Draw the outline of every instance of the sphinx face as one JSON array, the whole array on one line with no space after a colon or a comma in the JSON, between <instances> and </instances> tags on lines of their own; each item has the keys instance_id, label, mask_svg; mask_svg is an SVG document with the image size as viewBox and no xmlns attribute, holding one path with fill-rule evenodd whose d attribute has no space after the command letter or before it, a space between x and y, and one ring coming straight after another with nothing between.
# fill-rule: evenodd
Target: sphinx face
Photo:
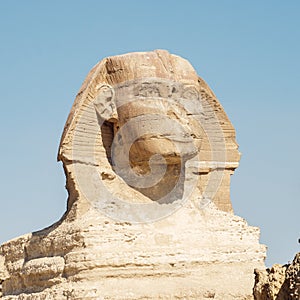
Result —
<instances>
[{"instance_id":1,"label":"sphinx face","mask_svg":"<svg viewBox=\"0 0 300 300\"><path fill-rule=\"evenodd\" d=\"M107 109L102 108L103 112L111 111L112 132L111 145L109 152L110 161L114 170L125 182L153 200L162 199L173 190L179 199L183 191L184 173L186 161L197 155L199 148L195 143L194 137L200 134L191 122L189 116L201 113L201 106L197 86L192 84L185 84L164 79L148 78L128 82L114 87L114 104L117 112L112 112L110 104ZM101 103L105 103L102 98Z\"/></svg>"},{"instance_id":2,"label":"sphinx face","mask_svg":"<svg viewBox=\"0 0 300 300\"><path fill-rule=\"evenodd\" d=\"M132 166L145 166L154 155L163 157L167 164L181 164L196 155L198 151L194 144L193 137L195 130L188 122L187 116L193 114L197 109L200 114L201 106L199 96L196 86L192 85L186 85L163 79L151 78L149 79L139 80L116 88L115 100L117 108L119 126L122 130L119 134L120 146L130 148L129 155Z\"/></svg>"}]
</instances>

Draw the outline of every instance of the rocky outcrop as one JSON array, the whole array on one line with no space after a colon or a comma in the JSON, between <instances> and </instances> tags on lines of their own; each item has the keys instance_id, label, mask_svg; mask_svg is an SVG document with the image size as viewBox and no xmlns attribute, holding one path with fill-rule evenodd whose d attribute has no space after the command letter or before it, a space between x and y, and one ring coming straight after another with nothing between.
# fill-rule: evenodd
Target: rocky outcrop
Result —
<instances>
[{"instance_id":1,"label":"rocky outcrop","mask_svg":"<svg viewBox=\"0 0 300 300\"><path fill-rule=\"evenodd\" d=\"M295 257L292 263L287 265L281 265L275 264L272 268L264 270L255 270L255 281L254 294L255 300L300 300L300 252Z\"/></svg>"},{"instance_id":2,"label":"rocky outcrop","mask_svg":"<svg viewBox=\"0 0 300 300\"><path fill-rule=\"evenodd\" d=\"M0 247L0 279L2 283L3 299L232 299L251 299L254 282L254 268L264 269L265 246L259 244L259 229L248 226L245 220L233 214L230 198L230 178L238 164L240 156L235 138L235 131L224 110L213 93L185 59L160 50L146 53L132 53L104 59L91 70L77 96L66 124L60 144L58 159L63 162L69 195L66 213L59 222L46 229L11 240Z\"/></svg>"}]
</instances>

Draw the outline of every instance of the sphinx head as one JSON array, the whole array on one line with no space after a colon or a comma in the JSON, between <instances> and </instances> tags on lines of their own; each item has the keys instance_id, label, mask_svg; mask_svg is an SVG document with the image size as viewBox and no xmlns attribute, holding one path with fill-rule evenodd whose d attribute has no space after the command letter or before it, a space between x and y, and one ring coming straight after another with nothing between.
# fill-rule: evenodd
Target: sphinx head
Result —
<instances>
[{"instance_id":1,"label":"sphinx head","mask_svg":"<svg viewBox=\"0 0 300 300\"><path fill-rule=\"evenodd\" d=\"M160 50L152 52L133 53L107 58L102 61L90 72L75 101L64 131L59 152L59 159L63 161L69 182L75 187L68 187L68 191L79 190L76 180L83 171L79 169L75 173L71 165L81 163L91 166L90 173L85 173L84 185L88 185L88 177L97 178L109 189L123 190L122 196L129 199L138 199L143 202L154 201L161 203L170 203L183 198L187 190L196 197L201 197L205 191L210 193L210 198L223 210L231 210L229 194L224 196L224 190L227 190L228 178L238 163L239 155L234 137L235 132L224 111L207 85L198 76L188 61L165 51ZM79 192L70 198L68 202L73 203L70 199L78 196ZM85 194L85 198L90 198L95 196ZM227 169L226 178L225 182L223 176ZM219 177L221 168L224 174ZM91 171L96 173L91 176Z\"/></svg>"}]
</instances>

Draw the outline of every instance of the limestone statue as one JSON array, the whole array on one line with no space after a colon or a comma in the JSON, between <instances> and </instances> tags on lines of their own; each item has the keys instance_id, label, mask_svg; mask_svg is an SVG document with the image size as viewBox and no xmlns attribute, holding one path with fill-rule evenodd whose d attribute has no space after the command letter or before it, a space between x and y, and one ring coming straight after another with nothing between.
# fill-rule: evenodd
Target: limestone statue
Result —
<instances>
[{"instance_id":1,"label":"limestone statue","mask_svg":"<svg viewBox=\"0 0 300 300\"><path fill-rule=\"evenodd\" d=\"M230 199L230 177L238 166L240 157L235 137L235 131L224 110L206 83L200 78L187 60L163 50L149 52L131 53L107 58L99 62L89 73L76 98L66 123L59 147L58 160L62 161L66 176L69 197L66 212L60 221L46 229L17 238L2 245L0 249L0 279L4 299L242 299L251 298L254 281L254 269L264 267L265 246L259 244L259 229L248 226L244 220L234 215Z\"/></svg>"}]
</instances>

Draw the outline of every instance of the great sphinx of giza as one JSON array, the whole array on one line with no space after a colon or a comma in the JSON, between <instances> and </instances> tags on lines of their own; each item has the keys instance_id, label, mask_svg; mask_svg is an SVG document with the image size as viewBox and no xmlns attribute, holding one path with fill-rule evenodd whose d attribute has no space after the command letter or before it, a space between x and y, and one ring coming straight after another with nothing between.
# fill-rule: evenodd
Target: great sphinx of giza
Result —
<instances>
[{"instance_id":1,"label":"great sphinx of giza","mask_svg":"<svg viewBox=\"0 0 300 300\"><path fill-rule=\"evenodd\" d=\"M186 60L162 50L150 52L132 53L107 58L101 61L90 71L75 100L64 129L59 149L58 160L62 161L67 181L68 198L67 211L57 223L43 230L25 235L3 244L0 249L0 281L2 285L3 299L241 299L251 299L255 268L264 268L265 246L259 244L259 228L249 227L244 219L234 215L230 199L230 177L238 166L240 156L235 138L235 131L224 110L214 94Z\"/></svg>"}]
</instances>

